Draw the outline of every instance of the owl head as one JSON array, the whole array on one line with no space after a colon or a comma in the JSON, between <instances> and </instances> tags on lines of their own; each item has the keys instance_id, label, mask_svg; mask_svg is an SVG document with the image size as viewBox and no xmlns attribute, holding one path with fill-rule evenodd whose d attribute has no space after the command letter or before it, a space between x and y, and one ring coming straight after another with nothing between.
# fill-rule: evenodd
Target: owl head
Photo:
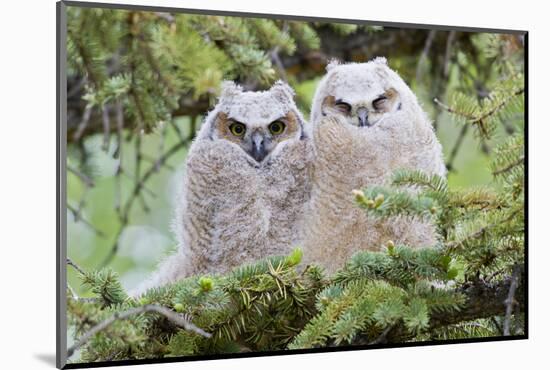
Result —
<instances>
[{"instance_id":1,"label":"owl head","mask_svg":"<svg viewBox=\"0 0 550 370\"><path fill-rule=\"evenodd\" d=\"M291 141L301 140L307 137L305 129L305 122L294 101L294 92L289 85L281 81L277 81L268 91L245 91L232 81L227 81L222 84L222 92L217 104L207 117L198 138L205 138L215 141L224 140L237 146L259 165L280 151L285 144Z\"/></svg>"},{"instance_id":2,"label":"owl head","mask_svg":"<svg viewBox=\"0 0 550 370\"><path fill-rule=\"evenodd\" d=\"M400 77L392 70L388 66L385 58L380 57L366 63L354 63L340 64L334 60L327 67L327 73L318 86L314 99L311 116L313 124L325 116L336 115L342 117L344 121L352 125L366 130L379 126L389 117L405 109L414 109L418 104L412 92Z\"/></svg>"}]
</instances>

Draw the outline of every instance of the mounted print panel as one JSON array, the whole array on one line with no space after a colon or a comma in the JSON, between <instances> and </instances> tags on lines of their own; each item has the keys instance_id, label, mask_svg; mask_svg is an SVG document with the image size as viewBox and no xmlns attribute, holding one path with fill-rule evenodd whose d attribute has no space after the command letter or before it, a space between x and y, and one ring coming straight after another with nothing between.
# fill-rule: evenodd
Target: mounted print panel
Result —
<instances>
[{"instance_id":1,"label":"mounted print panel","mask_svg":"<svg viewBox=\"0 0 550 370\"><path fill-rule=\"evenodd\" d=\"M58 361L59 368L71 368L365 349L427 345L527 338L526 221L526 82L527 32L389 23L379 21L326 19L268 14L250 14L61 1L58 5Z\"/></svg>"}]
</instances>

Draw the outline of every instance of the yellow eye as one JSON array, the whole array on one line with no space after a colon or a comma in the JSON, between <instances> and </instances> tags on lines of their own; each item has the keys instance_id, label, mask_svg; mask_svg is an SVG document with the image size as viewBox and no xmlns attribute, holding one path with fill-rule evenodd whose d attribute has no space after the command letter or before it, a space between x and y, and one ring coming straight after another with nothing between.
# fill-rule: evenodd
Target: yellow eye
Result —
<instances>
[{"instance_id":1,"label":"yellow eye","mask_svg":"<svg viewBox=\"0 0 550 370\"><path fill-rule=\"evenodd\" d=\"M246 129L245 125L241 123L235 122L229 126L230 132L234 135L240 137L244 135L246 131Z\"/></svg>"},{"instance_id":2,"label":"yellow eye","mask_svg":"<svg viewBox=\"0 0 550 370\"><path fill-rule=\"evenodd\" d=\"M269 128L270 132L274 135L278 135L283 133L285 128L285 124L283 122L279 121L273 121L269 126Z\"/></svg>"}]
</instances>

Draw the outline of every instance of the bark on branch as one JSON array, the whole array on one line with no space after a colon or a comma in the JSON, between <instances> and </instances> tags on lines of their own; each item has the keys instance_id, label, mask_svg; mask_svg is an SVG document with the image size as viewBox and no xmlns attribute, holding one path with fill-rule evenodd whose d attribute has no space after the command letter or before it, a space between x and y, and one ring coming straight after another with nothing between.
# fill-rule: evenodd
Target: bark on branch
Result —
<instances>
[{"instance_id":1,"label":"bark on branch","mask_svg":"<svg viewBox=\"0 0 550 370\"><path fill-rule=\"evenodd\" d=\"M75 344L68 348L66 356L71 357L74 353L77 350L87 343L94 335L106 329L111 325L118 320L124 320L136 315L151 312L159 314L163 316L176 325L190 331L207 338L211 337L211 334L196 326L183 316L165 307L158 305L147 305L130 309L123 312L116 312L109 318L99 323L93 327L80 338Z\"/></svg>"},{"instance_id":2,"label":"bark on branch","mask_svg":"<svg viewBox=\"0 0 550 370\"><path fill-rule=\"evenodd\" d=\"M510 307L509 302L510 294L513 294L515 303L517 308L517 312L524 312L525 308L525 302L524 267L518 264L514 269L516 273L497 283L488 283L479 281L474 284L468 284L457 288L457 292L463 293L466 298L465 305L460 310L453 313L445 312L438 313L432 312L430 318L430 325L427 331L430 332L436 329L446 326L479 319L497 316L505 316ZM407 330L402 322L391 325L386 328L379 337L374 339L365 335L359 335L353 340L352 345L370 345L390 343L402 343L416 336Z\"/></svg>"},{"instance_id":3,"label":"bark on branch","mask_svg":"<svg viewBox=\"0 0 550 370\"><path fill-rule=\"evenodd\" d=\"M514 300L517 304L518 312L524 312L525 308L525 281L524 266L518 265L514 268L517 272L501 281L496 283L487 283L482 281L478 281L473 284L467 284L457 289L457 291L463 294L466 298L465 306L460 310L453 313L431 313L429 332L430 331L441 327L484 318L489 318L495 316L505 316L509 305L509 298L511 287L514 288ZM395 327L387 336L388 342L396 343L405 341L412 336L403 325Z\"/></svg>"}]
</instances>

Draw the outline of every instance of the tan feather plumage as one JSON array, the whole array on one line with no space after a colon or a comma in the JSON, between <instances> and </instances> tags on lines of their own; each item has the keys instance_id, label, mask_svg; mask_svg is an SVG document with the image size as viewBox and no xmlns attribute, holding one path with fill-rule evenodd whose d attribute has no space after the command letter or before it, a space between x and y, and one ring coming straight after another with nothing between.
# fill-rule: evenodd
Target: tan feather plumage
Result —
<instances>
[{"instance_id":1,"label":"tan feather plumage","mask_svg":"<svg viewBox=\"0 0 550 370\"><path fill-rule=\"evenodd\" d=\"M405 217L397 217L383 221L368 217L355 203L352 190L372 185L386 185L395 169L414 169L441 175L445 174L441 147L433 131L431 123L419 105L415 96L401 78L380 59L371 62L359 64L332 65L317 89L312 109L313 142L315 157L312 169L312 183L311 198L306 215L304 246L304 258L309 262L320 263L330 272L336 271L355 252L361 250L378 250L390 240L419 247L433 245L436 240L434 227L427 221ZM380 120L371 127L357 127L350 123L353 118L335 114L323 114L322 103L328 95L349 101L353 111L353 102L360 102L394 88L399 94L400 104L396 110L381 116Z\"/></svg>"},{"instance_id":2,"label":"tan feather plumage","mask_svg":"<svg viewBox=\"0 0 550 370\"><path fill-rule=\"evenodd\" d=\"M241 264L253 262L271 255L287 254L300 241L305 204L309 198L309 164L312 158L311 135L304 120L295 105L291 88L283 83L278 83L269 90L261 92L243 92L241 88L231 83L227 83L218 104L206 119L190 149L186 162L184 178L181 183L181 194L177 202L174 229L178 245L178 251L163 262L156 273L134 293L138 294L151 287L162 285L194 274L223 273ZM288 117L288 112L295 121L288 123L296 126L292 135L280 141L265 160L259 164L238 145L222 137L213 136L219 113L240 122L250 123L250 127L262 127L283 116Z\"/></svg>"}]
</instances>

